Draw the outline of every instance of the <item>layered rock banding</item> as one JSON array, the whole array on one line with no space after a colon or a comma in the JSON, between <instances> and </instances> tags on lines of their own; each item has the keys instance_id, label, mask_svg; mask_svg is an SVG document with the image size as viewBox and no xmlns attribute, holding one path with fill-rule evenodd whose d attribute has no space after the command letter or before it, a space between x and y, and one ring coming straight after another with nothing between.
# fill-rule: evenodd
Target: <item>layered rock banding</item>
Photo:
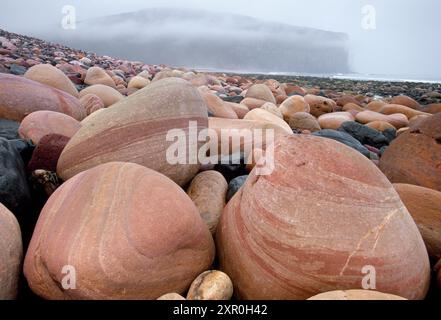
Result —
<instances>
[{"instance_id":1,"label":"layered rock banding","mask_svg":"<svg viewBox=\"0 0 441 320\"><path fill-rule=\"evenodd\" d=\"M115 162L102 165L78 175L61 186L51 197L43 209L26 256L24 266L24 273L31 288L38 295L46 299L156 299L169 292L184 293L199 274L209 269L214 257L214 244L208 229L200 217L197 209L182 189L165 176L137 164ZM63 286L63 266L71 266L76 269L76 290L66 290Z\"/></svg>"},{"instance_id":2,"label":"layered rock banding","mask_svg":"<svg viewBox=\"0 0 441 320\"><path fill-rule=\"evenodd\" d=\"M306 299L316 294L337 289L350 289L361 287L364 265L374 265L377 272L377 290L394 294L410 299L423 299L428 289L430 276L430 266L425 246L417 227L390 183L370 161L351 149L334 141L310 136L280 137L275 146L275 169L271 175L257 177L253 171L242 188L227 205L221 218L217 234L217 246L221 269L231 277L237 297L243 299ZM329 181L330 177L339 188L332 188L321 180Z\"/></svg>"}]
</instances>

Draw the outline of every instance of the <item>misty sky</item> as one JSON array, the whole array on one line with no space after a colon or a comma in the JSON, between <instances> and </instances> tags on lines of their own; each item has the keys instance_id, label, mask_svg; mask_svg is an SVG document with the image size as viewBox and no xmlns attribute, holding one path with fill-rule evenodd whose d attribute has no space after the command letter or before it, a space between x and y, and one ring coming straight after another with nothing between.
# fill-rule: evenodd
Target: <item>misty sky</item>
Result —
<instances>
[{"instance_id":1,"label":"misty sky","mask_svg":"<svg viewBox=\"0 0 441 320\"><path fill-rule=\"evenodd\" d=\"M198 0L181 0L177 1L167 0L158 1L152 0L128 0L122 1L100 0L46 0L35 2L20 0L2 0L0 15L0 27L9 31L31 35L40 35L60 24L62 17L61 8L65 5L74 5L77 10L77 19L82 20L114 14L156 7L165 7L169 6L226 12L246 15L272 21L347 33L350 38L351 67L355 72L390 75L407 75L416 77L441 79L441 25L440 21L441 11L441 1L437 0L273 0L224 0L220 1ZM362 28L362 8L366 5L373 5L376 11L376 30L366 30Z\"/></svg>"}]
</instances>

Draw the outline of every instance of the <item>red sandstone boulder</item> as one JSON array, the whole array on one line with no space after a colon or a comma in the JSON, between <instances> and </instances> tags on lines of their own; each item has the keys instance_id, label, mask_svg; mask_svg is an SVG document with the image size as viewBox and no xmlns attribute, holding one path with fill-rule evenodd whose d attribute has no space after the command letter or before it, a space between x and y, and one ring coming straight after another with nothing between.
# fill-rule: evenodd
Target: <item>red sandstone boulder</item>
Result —
<instances>
[{"instance_id":1,"label":"red sandstone boulder","mask_svg":"<svg viewBox=\"0 0 441 320\"><path fill-rule=\"evenodd\" d=\"M38 170L43 170L52 172L56 171L59 158L61 154L68 142L69 142L70 138L62 135L56 134L48 134L40 139L39 142L32 155L32 157L28 165L28 171L31 172Z\"/></svg>"},{"instance_id":2,"label":"red sandstone boulder","mask_svg":"<svg viewBox=\"0 0 441 320\"><path fill-rule=\"evenodd\" d=\"M398 193L401 199L415 221L421 233L427 248L430 257L436 261L441 260L441 192L413 185L403 184L394 184L395 189Z\"/></svg>"},{"instance_id":3,"label":"red sandstone boulder","mask_svg":"<svg viewBox=\"0 0 441 320\"><path fill-rule=\"evenodd\" d=\"M70 138L79 130L81 126L80 122L71 117L61 113L49 111L38 111L32 113L25 118L23 120L19 128L19 134L22 139L28 139L32 140L34 144L38 144L41 138L49 134L58 134Z\"/></svg>"},{"instance_id":4,"label":"red sandstone boulder","mask_svg":"<svg viewBox=\"0 0 441 320\"><path fill-rule=\"evenodd\" d=\"M255 84L248 89L246 94L246 98L252 98L257 99L276 104L276 100L271 90L267 85L263 84Z\"/></svg>"},{"instance_id":5,"label":"red sandstone boulder","mask_svg":"<svg viewBox=\"0 0 441 320\"><path fill-rule=\"evenodd\" d=\"M214 246L212 238L196 207L182 189L166 177L152 170L136 164L115 162L102 165L78 175L58 188L45 205L40 216L27 253L24 265L24 272L32 291L46 299L155 299L169 292L184 293L193 281L200 273L209 269L214 257ZM71 290L63 288L64 266L74 267L76 276L76 290Z\"/></svg>"},{"instance_id":6,"label":"red sandstone boulder","mask_svg":"<svg viewBox=\"0 0 441 320\"><path fill-rule=\"evenodd\" d=\"M199 91L205 102L209 111L216 117L222 118L233 119L237 119L238 117L236 113L231 107L230 105L229 105L213 93L200 90Z\"/></svg>"},{"instance_id":7,"label":"red sandstone boulder","mask_svg":"<svg viewBox=\"0 0 441 320\"><path fill-rule=\"evenodd\" d=\"M110 75L106 73L106 71L99 67L92 67L88 69L84 82L89 85L103 85L108 86L116 89L116 85L114 81Z\"/></svg>"},{"instance_id":8,"label":"red sandstone boulder","mask_svg":"<svg viewBox=\"0 0 441 320\"><path fill-rule=\"evenodd\" d=\"M14 215L4 206L0 202L0 300L12 300L16 298L21 270L22 258L23 251L21 233L19 225Z\"/></svg>"},{"instance_id":9,"label":"red sandstone boulder","mask_svg":"<svg viewBox=\"0 0 441 320\"><path fill-rule=\"evenodd\" d=\"M290 117L296 113L300 112L304 112L309 113L311 109L309 105L302 96L292 96L286 100L281 104L279 108L282 113L285 120L285 121L289 121Z\"/></svg>"},{"instance_id":10,"label":"red sandstone boulder","mask_svg":"<svg viewBox=\"0 0 441 320\"><path fill-rule=\"evenodd\" d=\"M387 104L381 108L379 112L387 115L398 114L400 113L406 115L407 118L410 119L416 116L423 115L431 116L430 115L432 114L430 114L415 110L405 106L393 104Z\"/></svg>"},{"instance_id":11,"label":"red sandstone boulder","mask_svg":"<svg viewBox=\"0 0 441 320\"><path fill-rule=\"evenodd\" d=\"M322 129L331 129L335 130L339 129L344 122L353 121L355 120L351 113L347 112L335 112L333 113L325 114L319 117L318 120L319 124Z\"/></svg>"},{"instance_id":12,"label":"red sandstone boulder","mask_svg":"<svg viewBox=\"0 0 441 320\"><path fill-rule=\"evenodd\" d=\"M101 98L94 94L85 94L87 95L83 95L80 101L87 113L87 115L89 115L101 109L105 108L105 104Z\"/></svg>"},{"instance_id":13,"label":"red sandstone boulder","mask_svg":"<svg viewBox=\"0 0 441 320\"><path fill-rule=\"evenodd\" d=\"M315 117L308 113L303 112L299 112L292 115L289 120L289 124L292 129L296 129L301 131L306 130L313 132L321 130L321 129L320 125Z\"/></svg>"},{"instance_id":14,"label":"red sandstone boulder","mask_svg":"<svg viewBox=\"0 0 441 320\"><path fill-rule=\"evenodd\" d=\"M309 104L310 108L310 112L313 116L318 117L324 114L334 112L337 106L337 105L333 100L319 96L309 94L304 97L305 101Z\"/></svg>"},{"instance_id":15,"label":"red sandstone boulder","mask_svg":"<svg viewBox=\"0 0 441 320\"><path fill-rule=\"evenodd\" d=\"M170 130L180 130L188 139L190 122L197 122L196 133L208 127L206 106L198 91L186 81L178 78L168 78L155 82L109 108L101 110L84 120L81 128L70 141L63 152L60 158L57 171L61 178L66 180L83 171L103 163L115 161L131 162L143 165L164 174L180 185L186 185L198 172L200 165L189 161L187 157L190 149L190 144L187 140L182 147L185 152L176 155L180 159L167 159L168 152L177 142L174 136L167 140ZM197 142L197 151L205 142Z\"/></svg>"},{"instance_id":16,"label":"red sandstone boulder","mask_svg":"<svg viewBox=\"0 0 441 320\"><path fill-rule=\"evenodd\" d=\"M416 126L402 133L395 139L384 153L380 162L380 168L392 183L404 183L416 185L436 190L441 191L441 114L437 114L420 123Z\"/></svg>"},{"instance_id":17,"label":"red sandstone boulder","mask_svg":"<svg viewBox=\"0 0 441 320\"><path fill-rule=\"evenodd\" d=\"M86 113L84 109L81 105L78 99L62 91L34 81L13 75L4 74L0 74L0 118L21 122L25 117L33 112L42 110L51 111L67 114L75 119L80 121L86 117Z\"/></svg>"},{"instance_id":18,"label":"red sandstone boulder","mask_svg":"<svg viewBox=\"0 0 441 320\"><path fill-rule=\"evenodd\" d=\"M382 100L374 100L367 105L366 109L371 111L378 112L380 111L383 106L387 104L387 103Z\"/></svg>"},{"instance_id":19,"label":"red sandstone boulder","mask_svg":"<svg viewBox=\"0 0 441 320\"><path fill-rule=\"evenodd\" d=\"M49 64L41 64L31 67L24 75L25 78L41 83L60 90L65 92L75 97L78 97L78 91L75 86L69 78L60 70L53 66Z\"/></svg>"},{"instance_id":20,"label":"red sandstone boulder","mask_svg":"<svg viewBox=\"0 0 441 320\"><path fill-rule=\"evenodd\" d=\"M82 90L79 95L80 99L84 98L86 95L93 94L99 97L104 103L105 107L108 107L122 100L124 97L122 94L113 88L105 85L97 84L99 85L94 85Z\"/></svg>"},{"instance_id":21,"label":"red sandstone boulder","mask_svg":"<svg viewBox=\"0 0 441 320\"><path fill-rule=\"evenodd\" d=\"M336 141L306 135L280 137L275 144L275 169L271 175L257 177L254 169L245 184L224 209L217 232L217 247L221 269L232 278L237 298L248 299L306 299L317 294L338 289L347 290L361 287L365 274L361 271L368 265L375 267L377 290L394 294L410 299L423 299L428 291L430 276L430 267L426 248L416 225L391 184L371 161L356 151Z\"/></svg>"},{"instance_id":22,"label":"red sandstone boulder","mask_svg":"<svg viewBox=\"0 0 441 320\"><path fill-rule=\"evenodd\" d=\"M415 110L420 110L421 106L418 102L411 98L407 96L403 95L400 95L393 98L390 103L392 104L401 105L408 107Z\"/></svg>"},{"instance_id":23,"label":"red sandstone boulder","mask_svg":"<svg viewBox=\"0 0 441 320\"><path fill-rule=\"evenodd\" d=\"M403 114L399 114L385 115L377 112L366 110L365 111L357 113L356 118L357 121L363 124L367 124L376 121L381 121L386 122L398 129L409 126L409 121L407 117Z\"/></svg>"},{"instance_id":24,"label":"red sandstone boulder","mask_svg":"<svg viewBox=\"0 0 441 320\"><path fill-rule=\"evenodd\" d=\"M226 197L228 189L228 184L224 177L218 171L206 171L197 175L192 181L187 191L187 193L197 207L202 218L207 225L211 233L215 234L219 219L226 203Z\"/></svg>"}]
</instances>

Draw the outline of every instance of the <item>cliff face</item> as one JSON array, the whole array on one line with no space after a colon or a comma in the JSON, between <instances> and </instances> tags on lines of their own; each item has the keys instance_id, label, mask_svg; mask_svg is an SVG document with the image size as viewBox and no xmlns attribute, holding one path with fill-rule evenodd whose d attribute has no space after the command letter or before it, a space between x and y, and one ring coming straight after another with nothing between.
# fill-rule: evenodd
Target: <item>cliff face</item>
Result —
<instances>
[{"instance_id":1,"label":"cliff face","mask_svg":"<svg viewBox=\"0 0 441 320\"><path fill-rule=\"evenodd\" d=\"M73 47L78 47L101 54L106 54L132 60L140 60L150 63L201 68L211 68L227 70L272 72L300 72L321 73L348 72L348 63L347 38L346 34L299 27L256 19L245 16L178 9L152 9L131 13L127 13L79 22L75 31L63 31L53 39Z\"/></svg>"}]
</instances>

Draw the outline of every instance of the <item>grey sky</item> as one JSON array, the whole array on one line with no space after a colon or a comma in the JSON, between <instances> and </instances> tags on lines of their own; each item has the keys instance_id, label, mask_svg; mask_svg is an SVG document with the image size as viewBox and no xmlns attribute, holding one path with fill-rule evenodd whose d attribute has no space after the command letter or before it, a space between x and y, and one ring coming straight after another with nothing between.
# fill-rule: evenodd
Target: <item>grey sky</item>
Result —
<instances>
[{"instance_id":1,"label":"grey sky","mask_svg":"<svg viewBox=\"0 0 441 320\"><path fill-rule=\"evenodd\" d=\"M351 65L354 70L361 73L408 75L441 79L441 25L440 21L441 11L441 1L437 0L287 0L258 1L254 0L225 0L219 1L197 0L163 1L151 0L146 1L136 0L115 1L105 0L50 0L35 2L20 0L2 0L2 9L0 13L0 27L10 31L28 34L40 34L55 24L59 24L62 18L61 8L67 4L76 6L78 20L86 19L148 8L169 6L202 9L242 14L268 20L303 26L347 33L350 37ZM377 30L364 30L361 25L363 16L362 9L366 5L373 5L377 11Z\"/></svg>"}]
</instances>

